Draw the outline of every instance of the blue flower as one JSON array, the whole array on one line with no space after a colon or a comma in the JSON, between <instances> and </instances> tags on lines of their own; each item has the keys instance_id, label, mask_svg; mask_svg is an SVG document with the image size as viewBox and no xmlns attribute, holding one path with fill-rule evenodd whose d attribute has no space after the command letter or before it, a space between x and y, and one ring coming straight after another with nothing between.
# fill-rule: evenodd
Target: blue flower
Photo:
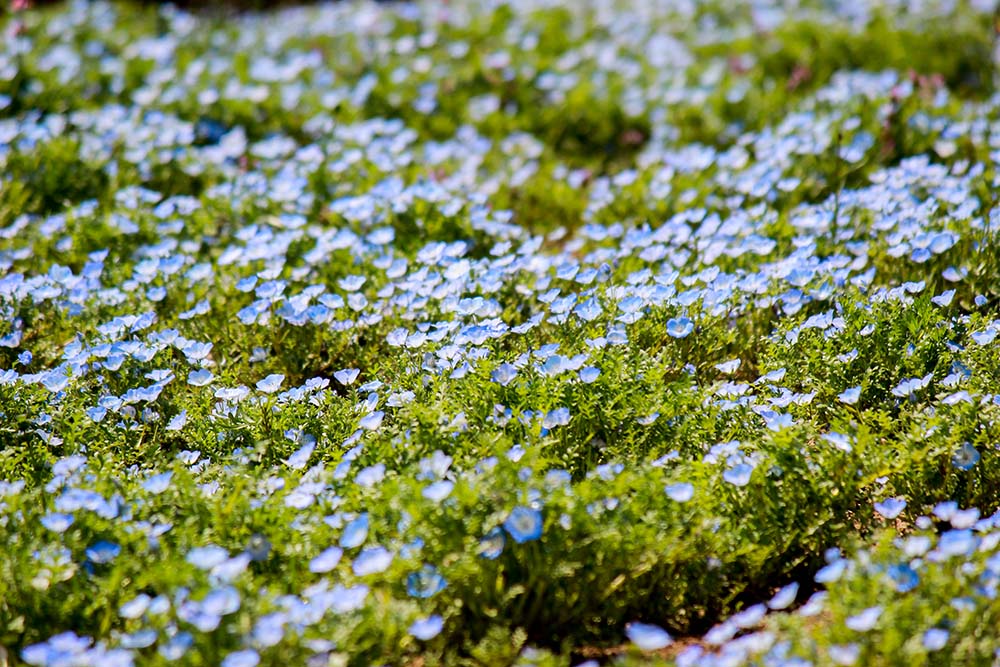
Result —
<instances>
[{"instance_id":1,"label":"blue flower","mask_svg":"<svg viewBox=\"0 0 1000 667\"><path fill-rule=\"evenodd\" d=\"M445 588L447 584L443 577L433 565L424 565L419 571L409 574L407 578L407 592L410 596L418 598L429 598L436 594Z\"/></svg>"},{"instance_id":2,"label":"blue flower","mask_svg":"<svg viewBox=\"0 0 1000 667\"><path fill-rule=\"evenodd\" d=\"M679 339L687 337L694 330L694 324L688 317L670 318L667 323L667 332L669 336Z\"/></svg>"},{"instance_id":3,"label":"blue flower","mask_svg":"<svg viewBox=\"0 0 1000 667\"><path fill-rule=\"evenodd\" d=\"M499 365L496 369L492 371L491 376L492 381L497 383L503 386L507 386L516 376L518 372L515 366L505 362Z\"/></svg>"},{"instance_id":4,"label":"blue flower","mask_svg":"<svg viewBox=\"0 0 1000 667\"><path fill-rule=\"evenodd\" d=\"M260 660L259 654L254 649L248 649L231 652L222 660L221 667L255 667L259 664Z\"/></svg>"},{"instance_id":5,"label":"blue flower","mask_svg":"<svg viewBox=\"0 0 1000 667\"><path fill-rule=\"evenodd\" d=\"M100 541L95 543L86 549L86 556L91 563L98 564L105 564L110 562L116 558L121 552L121 547L117 544L106 541Z\"/></svg>"},{"instance_id":6,"label":"blue flower","mask_svg":"<svg viewBox=\"0 0 1000 667\"><path fill-rule=\"evenodd\" d=\"M638 648L644 651L651 651L663 649L672 643L672 638L667 632L657 625L635 622L626 625L626 635L630 641L634 643Z\"/></svg>"},{"instance_id":7,"label":"blue flower","mask_svg":"<svg viewBox=\"0 0 1000 667\"><path fill-rule=\"evenodd\" d=\"M564 426L568 424L570 419L570 412L568 408L560 407L548 412L543 419L542 426L546 429L551 429L558 426Z\"/></svg>"},{"instance_id":8,"label":"blue flower","mask_svg":"<svg viewBox=\"0 0 1000 667\"><path fill-rule=\"evenodd\" d=\"M519 506L514 508L502 524L515 542L520 543L536 540L541 536L543 528L543 520L541 512L535 509L523 506Z\"/></svg>"},{"instance_id":9,"label":"blue flower","mask_svg":"<svg viewBox=\"0 0 1000 667\"><path fill-rule=\"evenodd\" d=\"M505 545L505 537L503 532L500 527L494 527L482 538L480 539L478 552L480 556L492 560L497 558L502 552Z\"/></svg>"},{"instance_id":10,"label":"blue flower","mask_svg":"<svg viewBox=\"0 0 1000 667\"><path fill-rule=\"evenodd\" d=\"M838 399L842 402L851 405L856 404L860 398L861 388L859 385L848 389L838 395Z\"/></svg>"},{"instance_id":11,"label":"blue flower","mask_svg":"<svg viewBox=\"0 0 1000 667\"><path fill-rule=\"evenodd\" d=\"M437 615L433 615L418 620L411 624L408 631L414 637L422 641L427 641L438 635L443 630L443 620L441 616Z\"/></svg>"},{"instance_id":12,"label":"blue flower","mask_svg":"<svg viewBox=\"0 0 1000 667\"><path fill-rule=\"evenodd\" d=\"M345 527L340 540L340 546L345 549L353 548L362 545L367 537L369 525L369 517L367 513L363 513L348 524Z\"/></svg>"},{"instance_id":13,"label":"blue flower","mask_svg":"<svg viewBox=\"0 0 1000 667\"><path fill-rule=\"evenodd\" d=\"M966 441L955 453L952 458L952 465L962 471L967 471L973 468L980 460L980 454L976 448Z\"/></svg>"},{"instance_id":14,"label":"blue flower","mask_svg":"<svg viewBox=\"0 0 1000 667\"><path fill-rule=\"evenodd\" d=\"M269 394L276 392L280 389L282 383L284 382L285 376L281 374L271 374L256 383L257 389L264 393Z\"/></svg>"},{"instance_id":15,"label":"blue flower","mask_svg":"<svg viewBox=\"0 0 1000 667\"><path fill-rule=\"evenodd\" d=\"M887 519L895 519L907 505L905 499L896 497L894 498L889 498L882 502L876 502L874 505L875 511Z\"/></svg>"},{"instance_id":16,"label":"blue flower","mask_svg":"<svg viewBox=\"0 0 1000 667\"><path fill-rule=\"evenodd\" d=\"M51 513L42 517L40 521L45 528L57 533L62 533L70 527L74 521L73 515L64 513Z\"/></svg>"}]
</instances>

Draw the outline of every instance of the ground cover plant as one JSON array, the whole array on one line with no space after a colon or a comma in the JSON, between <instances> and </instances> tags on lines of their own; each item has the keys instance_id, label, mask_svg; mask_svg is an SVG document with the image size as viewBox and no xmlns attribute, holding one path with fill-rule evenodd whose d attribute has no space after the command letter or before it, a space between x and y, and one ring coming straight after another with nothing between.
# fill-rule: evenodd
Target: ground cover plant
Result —
<instances>
[{"instance_id":1,"label":"ground cover plant","mask_svg":"<svg viewBox=\"0 0 1000 667\"><path fill-rule=\"evenodd\" d=\"M0 20L0 665L645 665L994 665L1000 658L1000 212L997 208L1000 96L995 89L998 13L992 0L800 2L433 0L416 3L334 3L237 14L97 2L12 7Z\"/></svg>"}]
</instances>

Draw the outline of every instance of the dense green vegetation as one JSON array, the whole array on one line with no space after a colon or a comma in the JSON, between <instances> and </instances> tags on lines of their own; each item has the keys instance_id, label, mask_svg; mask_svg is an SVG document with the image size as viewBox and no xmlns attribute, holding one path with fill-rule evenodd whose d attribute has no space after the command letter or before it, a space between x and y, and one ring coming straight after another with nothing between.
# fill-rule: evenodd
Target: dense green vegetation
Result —
<instances>
[{"instance_id":1,"label":"dense green vegetation","mask_svg":"<svg viewBox=\"0 0 1000 667\"><path fill-rule=\"evenodd\" d=\"M237 14L97 2L60 4L0 15L0 580L0 664L62 665L575 665L590 660L627 665L995 665L1000 645L1000 351L997 151L1000 147L995 3L982 1L753 3L598 0L337 4Z\"/></svg>"}]
</instances>

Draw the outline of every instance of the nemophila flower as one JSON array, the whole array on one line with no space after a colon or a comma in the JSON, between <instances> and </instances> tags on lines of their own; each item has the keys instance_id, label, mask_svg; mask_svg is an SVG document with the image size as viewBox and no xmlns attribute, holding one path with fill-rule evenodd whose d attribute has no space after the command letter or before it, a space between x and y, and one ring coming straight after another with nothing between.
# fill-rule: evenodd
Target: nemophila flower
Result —
<instances>
[{"instance_id":1,"label":"nemophila flower","mask_svg":"<svg viewBox=\"0 0 1000 667\"><path fill-rule=\"evenodd\" d=\"M490 560L495 559L502 553L505 545L505 536L503 530L498 526L491 529L484 537L480 539L478 550L479 555Z\"/></svg>"},{"instance_id":2,"label":"nemophila flower","mask_svg":"<svg viewBox=\"0 0 1000 667\"><path fill-rule=\"evenodd\" d=\"M750 481L754 468L750 465L746 463L740 463L727 470L723 474L723 479L728 483L738 487L746 486Z\"/></svg>"},{"instance_id":3,"label":"nemophila flower","mask_svg":"<svg viewBox=\"0 0 1000 667\"><path fill-rule=\"evenodd\" d=\"M285 378L284 374L271 374L256 383L256 386L258 390L264 393L269 394L277 392L280 388Z\"/></svg>"},{"instance_id":4,"label":"nemophila flower","mask_svg":"<svg viewBox=\"0 0 1000 667\"><path fill-rule=\"evenodd\" d=\"M369 517L368 513L363 513L351 521L345 526L340 539L340 546L345 549L354 548L363 544L367 537L369 526Z\"/></svg>"},{"instance_id":5,"label":"nemophila flower","mask_svg":"<svg viewBox=\"0 0 1000 667\"><path fill-rule=\"evenodd\" d=\"M799 586L798 582L793 582L785 586L775 593L773 597L768 601L767 606L771 609L777 611L788 608L795 600L798 594Z\"/></svg>"},{"instance_id":6,"label":"nemophila flower","mask_svg":"<svg viewBox=\"0 0 1000 667\"><path fill-rule=\"evenodd\" d=\"M40 523L48 530L58 533L63 533L73 524L74 518L72 514L62 513L50 513L40 518Z\"/></svg>"},{"instance_id":7,"label":"nemophila flower","mask_svg":"<svg viewBox=\"0 0 1000 667\"><path fill-rule=\"evenodd\" d=\"M406 585L407 592L411 597L422 598L427 598L431 597L445 588L447 584L443 576L442 577L435 567L431 565L424 565L421 569L408 575Z\"/></svg>"},{"instance_id":8,"label":"nemophila flower","mask_svg":"<svg viewBox=\"0 0 1000 667\"><path fill-rule=\"evenodd\" d=\"M560 426L564 426L568 424L570 419L570 412L568 408L563 407L550 410L544 417L542 423L543 428L550 429Z\"/></svg>"},{"instance_id":9,"label":"nemophila flower","mask_svg":"<svg viewBox=\"0 0 1000 667\"><path fill-rule=\"evenodd\" d=\"M310 561L309 570L314 573L325 573L334 569L340 561L343 555L343 550L338 547L334 546L326 549Z\"/></svg>"},{"instance_id":10,"label":"nemophila flower","mask_svg":"<svg viewBox=\"0 0 1000 667\"><path fill-rule=\"evenodd\" d=\"M335 372L334 376L337 381L346 386L348 386L354 383L360 374L360 369L344 369Z\"/></svg>"},{"instance_id":11,"label":"nemophila flower","mask_svg":"<svg viewBox=\"0 0 1000 667\"><path fill-rule=\"evenodd\" d=\"M741 366L741 359L737 358L721 363L715 365L715 368L724 374L732 374Z\"/></svg>"},{"instance_id":12,"label":"nemophila flower","mask_svg":"<svg viewBox=\"0 0 1000 667\"><path fill-rule=\"evenodd\" d=\"M209 570L218 565L230 557L227 550L221 547L214 545L208 545L208 546L192 548L187 554L186 558L187 562L202 570Z\"/></svg>"},{"instance_id":13,"label":"nemophila flower","mask_svg":"<svg viewBox=\"0 0 1000 667\"><path fill-rule=\"evenodd\" d=\"M541 512L535 509L523 506L518 506L513 509L503 523L503 526L515 542L520 544L540 538L543 530L543 518Z\"/></svg>"},{"instance_id":14,"label":"nemophila flower","mask_svg":"<svg viewBox=\"0 0 1000 667\"><path fill-rule=\"evenodd\" d=\"M491 380L503 386L507 386L516 376L518 372L516 367L508 363L504 362L491 372Z\"/></svg>"},{"instance_id":15,"label":"nemophila flower","mask_svg":"<svg viewBox=\"0 0 1000 667\"><path fill-rule=\"evenodd\" d=\"M440 502L447 498L451 493L454 487L454 483L449 480L442 480L433 483L423 489L422 496L434 502Z\"/></svg>"},{"instance_id":16,"label":"nemophila flower","mask_svg":"<svg viewBox=\"0 0 1000 667\"><path fill-rule=\"evenodd\" d=\"M845 621L845 625L850 629L856 632L867 632L874 628L881 616L884 609L880 606L873 606L866 609L855 615L848 617Z\"/></svg>"},{"instance_id":17,"label":"nemophila flower","mask_svg":"<svg viewBox=\"0 0 1000 667\"><path fill-rule=\"evenodd\" d=\"M262 562L266 561L271 551L271 543L265 536L259 533L254 533L248 541L245 553L252 562Z\"/></svg>"},{"instance_id":18,"label":"nemophila flower","mask_svg":"<svg viewBox=\"0 0 1000 667\"><path fill-rule=\"evenodd\" d=\"M947 290L938 295L931 298L931 300L934 304L942 307L946 307L950 305L956 292L953 288L952 290Z\"/></svg>"},{"instance_id":19,"label":"nemophila flower","mask_svg":"<svg viewBox=\"0 0 1000 667\"><path fill-rule=\"evenodd\" d=\"M673 641L670 635L660 627L656 625L637 622L633 622L626 625L626 635L630 641L643 651L653 651L662 649L670 645Z\"/></svg>"},{"instance_id":20,"label":"nemophila flower","mask_svg":"<svg viewBox=\"0 0 1000 667\"><path fill-rule=\"evenodd\" d=\"M874 505L875 510L885 518L891 520L896 518L905 508L907 504L904 498L894 497L881 502L876 502Z\"/></svg>"},{"instance_id":21,"label":"nemophila flower","mask_svg":"<svg viewBox=\"0 0 1000 667\"><path fill-rule=\"evenodd\" d=\"M285 464L290 468L294 470L300 470L306 466L315 449L316 443L315 438L305 438L304 444L285 460Z\"/></svg>"},{"instance_id":22,"label":"nemophila flower","mask_svg":"<svg viewBox=\"0 0 1000 667\"><path fill-rule=\"evenodd\" d=\"M352 564L352 570L355 576L365 576L382 572L386 570L390 565L394 557L392 553L383 547L377 546L367 548L361 551L355 558Z\"/></svg>"},{"instance_id":23,"label":"nemophila flower","mask_svg":"<svg viewBox=\"0 0 1000 667\"><path fill-rule=\"evenodd\" d=\"M210 371L203 369L199 369L189 372L187 381L189 385L198 387L207 385L212 382L214 376Z\"/></svg>"},{"instance_id":24,"label":"nemophila flower","mask_svg":"<svg viewBox=\"0 0 1000 667\"><path fill-rule=\"evenodd\" d=\"M115 559L121 552L121 548L118 544L111 542L102 540L95 543L86 549L86 555L89 562L96 564L104 564L109 563Z\"/></svg>"},{"instance_id":25,"label":"nemophila flower","mask_svg":"<svg viewBox=\"0 0 1000 667\"><path fill-rule=\"evenodd\" d=\"M366 430L372 431L376 430L381 426L384 416L384 411L374 411L364 416L359 423L360 427Z\"/></svg>"},{"instance_id":26,"label":"nemophila flower","mask_svg":"<svg viewBox=\"0 0 1000 667\"><path fill-rule=\"evenodd\" d=\"M346 614L347 612L354 611L364 606L365 600L368 596L368 587L362 584L348 588L337 583L330 592L331 604L331 609L340 614Z\"/></svg>"},{"instance_id":27,"label":"nemophila flower","mask_svg":"<svg viewBox=\"0 0 1000 667\"><path fill-rule=\"evenodd\" d=\"M600 371L597 367L590 366L579 369L578 375L581 381L588 384L592 383L597 380L600 375Z\"/></svg>"},{"instance_id":28,"label":"nemophila flower","mask_svg":"<svg viewBox=\"0 0 1000 667\"><path fill-rule=\"evenodd\" d=\"M694 330L694 324L688 317L683 317L672 318L667 321L667 332L669 336L680 339L688 336Z\"/></svg>"},{"instance_id":29,"label":"nemophila flower","mask_svg":"<svg viewBox=\"0 0 1000 667\"><path fill-rule=\"evenodd\" d=\"M677 502L684 503L689 501L693 497L694 491L694 487L691 483L681 482L667 485L665 490L668 497Z\"/></svg>"},{"instance_id":30,"label":"nemophila flower","mask_svg":"<svg viewBox=\"0 0 1000 667\"><path fill-rule=\"evenodd\" d=\"M853 405L857 403L860 397L861 389L860 385L848 389L838 395L838 400L849 405Z\"/></svg>"},{"instance_id":31,"label":"nemophila flower","mask_svg":"<svg viewBox=\"0 0 1000 667\"><path fill-rule=\"evenodd\" d=\"M848 667L856 663L860 655L861 647L854 642L849 644L831 644L827 649L830 659L834 664Z\"/></svg>"},{"instance_id":32,"label":"nemophila flower","mask_svg":"<svg viewBox=\"0 0 1000 667\"><path fill-rule=\"evenodd\" d=\"M901 398L913 398L916 393L927 386L932 378L934 374L928 374L921 378L913 378L901 381L891 392L894 395Z\"/></svg>"},{"instance_id":33,"label":"nemophila flower","mask_svg":"<svg viewBox=\"0 0 1000 667\"><path fill-rule=\"evenodd\" d=\"M980 460L980 454L974 446L966 442L952 455L952 465L960 470L965 471L971 470Z\"/></svg>"},{"instance_id":34,"label":"nemophila flower","mask_svg":"<svg viewBox=\"0 0 1000 667\"><path fill-rule=\"evenodd\" d=\"M428 641L438 635L443 629L443 618L439 615L435 614L415 621L410 625L408 631L410 635L422 641Z\"/></svg>"},{"instance_id":35,"label":"nemophila flower","mask_svg":"<svg viewBox=\"0 0 1000 667\"><path fill-rule=\"evenodd\" d=\"M165 427L166 430L171 431L179 431L186 425L188 416L186 410L182 410L182 411L170 419Z\"/></svg>"},{"instance_id":36,"label":"nemophila flower","mask_svg":"<svg viewBox=\"0 0 1000 667\"><path fill-rule=\"evenodd\" d=\"M131 600L123 604L119 608L119 614L122 618L129 619L135 619L141 617L149 608L152 598L145 594L141 593Z\"/></svg>"},{"instance_id":37,"label":"nemophila flower","mask_svg":"<svg viewBox=\"0 0 1000 667\"><path fill-rule=\"evenodd\" d=\"M171 637L165 642L158 646L158 651L162 657L169 661L178 660L185 655L192 646L194 642L194 637L189 632L181 631Z\"/></svg>"},{"instance_id":38,"label":"nemophila flower","mask_svg":"<svg viewBox=\"0 0 1000 667\"><path fill-rule=\"evenodd\" d=\"M853 449L851 438L843 434L835 432L830 432L822 436L823 440L829 443L837 449L849 454Z\"/></svg>"},{"instance_id":39,"label":"nemophila flower","mask_svg":"<svg viewBox=\"0 0 1000 667\"><path fill-rule=\"evenodd\" d=\"M929 651L936 651L940 650L946 646L950 637L950 633L946 630L939 628L931 628L923 634L921 642L923 647Z\"/></svg>"},{"instance_id":40,"label":"nemophila flower","mask_svg":"<svg viewBox=\"0 0 1000 667\"><path fill-rule=\"evenodd\" d=\"M386 468L384 464L379 463L365 468L359 471L355 477L355 483L364 488L370 488L375 486L383 480L385 476Z\"/></svg>"},{"instance_id":41,"label":"nemophila flower","mask_svg":"<svg viewBox=\"0 0 1000 667\"><path fill-rule=\"evenodd\" d=\"M142 483L142 488L148 492L155 495L162 493L169 488L173 473L171 472L166 472L152 476Z\"/></svg>"},{"instance_id":42,"label":"nemophila flower","mask_svg":"<svg viewBox=\"0 0 1000 667\"><path fill-rule=\"evenodd\" d=\"M257 651L250 649L246 649L228 653L222 661L221 667L256 667L260 661L260 657Z\"/></svg>"}]
</instances>

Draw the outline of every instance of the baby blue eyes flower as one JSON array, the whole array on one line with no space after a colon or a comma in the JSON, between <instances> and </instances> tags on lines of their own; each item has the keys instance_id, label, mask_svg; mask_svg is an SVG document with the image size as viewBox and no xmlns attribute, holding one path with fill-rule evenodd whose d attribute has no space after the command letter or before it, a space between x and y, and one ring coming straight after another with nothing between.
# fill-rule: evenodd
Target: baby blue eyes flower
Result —
<instances>
[{"instance_id":1,"label":"baby blue eyes flower","mask_svg":"<svg viewBox=\"0 0 1000 667\"><path fill-rule=\"evenodd\" d=\"M122 618L129 619L135 619L141 617L148 609L152 600L147 594L139 594L138 596L120 606L119 610L119 614Z\"/></svg>"},{"instance_id":2,"label":"baby blue eyes flower","mask_svg":"<svg viewBox=\"0 0 1000 667\"><path fill-rule=\"evenodd\" d=\"M334 372L334 376L337 381L346 386L353 384L359 376L360 370L358 369L345 369Z\"/></svg>"},{"instance_id":3,"label":"baby blue eyes flower","mask_svg":"<svg viewBox=\"0 0 1000 667\"><path fill-rule=\"evenodd\" d=\"M848 389L838 395L838 399L842 402L851 405L856 404L860 398L861 388L859 385Z\"/></svg>"},{"instance_id":4,"label":"baby blue eyes flower","mask_svg":"<svg viewBox=\"0 0 1000 667\"><path fill-rule=\"evenodd\" d=\"M381 426L384 416L384 411L374 411L362 418L359 423L360 427L366 430L372 431L376 430Z\"/></svg>"},{"instance_id":5,"label":"baby blue eyes flower","mask_svg":"<svg viewBox=\"0 0 1000 667\"><path fill-rule=\"evenodd\" d=\"M952 465L956 468L963 471L971 470L980 460L981 456L977 449L966 441L952 456Z\"/></svg>"},{"instance_id":6,"label":"baby blue eyes flower","mask_svg":"<svg viewBox=\"0 0 1000 667\"><path fill-rule=\"evenodd\" d=\"M952 290L947 290L936 296L931 298L931 301L936 305L942 307L946 307L950 305L956 292L953 288Z\"/></svg>"},{"instance_id":7,"label":"baby blue eyes flower","mask_svg":"<svg viewBox=\"0 0 1000 667\"><path fill-rule=\"evenodd\" d=\"M948 631L940 628L932 628L925 632L922 639L922 644L925 649L929 651L936 651L942 649L948 642L950 635Z\"/></svg>"},{"instance_id":8,"label":"baby blue eyes flower","mask_svg":"<svg viewBox=\"0 0 1000 667\"><path fill-rule=\"evenodd\" d=\"M427 641L437 636L443 630L443 618L439 615L432 615L426 618L419 619L410 625L409 630L409 634L415 638L422 641Z\"/></svg>"},{"instance_id":9,"label":"baby blue eyes flower","mask_svg":"<svg viewBox=\"0 0 1000 667\"><path fill-rule=\"evenodd\" d=\"M749 483L754 467L746 463L741 463L727 470L722 474L725 481L735 486L740 487L746 486Z\"/></svg>"},{"instance_id":10,"label":"baby blue eyes flower","mask_svg":"<svg viewBox=\"0 0 1000 667\"><path fill-rule=\"evenodd\" d=\"M442 480L433 483L428 486L422 491L422 495L426 498L435 502L441 502L449 496L454 487L454 483L449 480Z\"/></svg>"},{"instance_id":11,"label":"baby blue eyes flower","mask_svg":"<svg viewBox=\"0 0 1000 667\"><path fill-rule=\"evenodd\" d=\"M221 667L255 667L259 664L260 660L259 654L254 649L247 649L230 653L222 660Z\"/></svg>"},{"instance_id":12,"label":"baby blue eyes flower","mask_svg":"<svg viewBox=\"0 0 1000 667\"><path fill-rule=\"evenodd\" d=\"M353 548L362 545L367 537L369 526L369 516L365 512L346 525L342 534L340 541L340 547L347 549Z\"/></svg>"},{"instance_id":13,"label":"baby blue eyes flower","mask_svg":"<svg viewBox=\"0 0 1000 667\"><path fill-rule=\"evenodd\" d=\"M599 303L593 298L591 298L579 304L574 308L573 312L584 321L590 322L598 318L602 314L602 309Z\"/></svg>"},{"instance_id":14,"label":"baby blue eyes flower","mask_svg":"<svg viewBox=\"0 0 1000 667\"><path fill-rule=\"evenodd\" d=\"M183 410L171 419L165 427L167 431L179 431L186 425L188 416L186 410Z\"/></svg>"},{"instance_id":15,"label":"baby blue eyes flower","mask_svg":"<svg viewBox=\"0 0 1000 667\"><path fill-rule=\"evenodd\" d=\"M883 517L890 520L895 519L905 508L907 504L905 500L898 497L894 497L881 502L876 502L874 505L875 510Z\"/></svg>"},{"instance_id":16,"label":"baby blue eyes flower","mask_svg":"<svg viewBox=\"0 0 1000 667\"><path fill-rule=\"evenodd\" d=\"M434 566L430 565L424 565L419 571L411 573L407 578L406 591L411 597L422 598L429 598L441 591L447 586L446 582Z\"/></svg>"},{"instance_id":17,"label":"baby blue eyes flower","mask_svg":"<svg viewBox=\"0 0 1000 667\"><path fill-rule=\"evenodd\" d=\"M694 491L694 487L691 483L682 482L668 485L665 490L668 497L677 502L684 503L688 501L693 497Z\"/></svg>"},{"instance_id":18,"label":"baby blue eyes flower","mask_svg":"<svg viewBox=\"0 0 1000 667\"><path fill-rule=\"evenodd\" d=\"M878 606L874 606L866 609L857 614L846 619L845 624L848 628L856 632L866 632L874 628L882 614L882 607Z\"/></svg>"},{"instance_id":19,"label":"baby blue eyes flower","mask_svg":"<svg viewBox=\"0 0 1000 667\"><path fill-rule=\"evenodd\" d=\"M98 564L104 564L109 563L117 557L121 551L121 547L114 543L106 541L100 541L85 550L87 558L91 563Z\"/></svg>"},{"instance_id":20,"label":"baby blue eyes flower","mask_svg":"<svg viewBox=\"0 0 1000 667\"><path fill-rule=\"evenodd\" d=\"M184 656L194 643L194 637L190 633L182 631L170 638L166 643L159 646L158 651L162 657L169 661L177 660Z\"/></svg>"},{"instance_id":21,"label":"baby blue eyes flower","mask_svg":"<svg viewBox=\"0 0 1000 667\"><path fill-rule=\"evenodd\" d=\"M543 520L541 512L535 509L523 506L514 508L503 523L504 527L516 543L523 543L535 540L541 536L543 528Z\"/></svg>"},{"instance_id":22,"label":"baby blue eyes flower","mask_svg":"<svg viewBox=\"0 0 1000 667\"><path fill-rule=\"evenodd\" d=\"M50 513L41 518L40 522L48 530L58 533L65 532L71 526L74 521L74 515L62 513Z\"/></svg>"},{"instance_id":23,"label":"baby blue eyes flower","mask_svg":"<svg viewBox=\"0 0 1000 667\"><path fill-rule=\"evenodd\" d=\"M893 582L897 591L901 593L906 593L916 588L920 581L919 576L910 566L905 564L895 564L889 567L887 571L888 576Z\"/></svg>"},{"instance_id":24,"label":"baby blue eyes flower","mask_svg":"<svg viewBox=\"0 0 1000 667\"><path fill-rule=\"evenodd\" d=\"M143 489L152 494L156 495L165 491L169 488L173 473L171 472L165 472L151 477L142 484Z\"/></svg>"},{"instance_id":25,"label":"baby blue eyes flower","mask_svg":"<svg viewBox=\"0 0 1000 667\"><path fill-rule=\"evenodd\" d=\"M505 362L492 371L491 376L492 381L497 383L505 387L515 378L518 372L515 366Z\"/></svg>"},{"instance_id":26,"label":"baby blue eyes flower","mask_svg":"<svg viewBox=\"0 0 1000 667\"><path fill-rule=\"evenodd\" d=\"M364 576L384 572L390 565L393 559L393 553L382 547L378 546L365 549L355 558L351 568L356 576Z\"/></svg>"},{"instance_id":27,"label":"baby blue eyes flower","mask_svg":"<svg viewBox=\"0 0 1000 667\"><path fill-rule=\"evenodd\" d=\"M626 635L630 641L643 651L653 651L662 649L668 646L672 643L672 638L667 632L657 625L634 622L626 625Z\"/></svg>"},{"instance_id":28,"label":"baby blue eyes flower","mask_svg":"<svg viewBox=\"0 0 1000 667\"><path fill-rule=\"evenodd\" d=\"M723 374L732 374L741 366L741 359L737 358L721 363L715 365L715 368Z\"/></svg>"},{"instance_id":29,"label":"baby blue eyes flower","mask_svg":"<svg viewBox=\"0 0 1000 667\"><path fill-rule=\"evenodd\" d=\"M506 539L504 533L500 527L494 527L480 540L478 550L479 555L487 559L492 560L500 556L504 548Z\"/></svg>"},{"instance_id":30,"label":"baby blue eyes flower","mask_svg":"<svg viewBox=\"0 0 1000 667\"><path fill-rule=\"evenodd\" d=\"M196 387L204 386L212 382L214 376L210 371L203 369L198 369L189 373L187 383Z\"/></svg>"},{"instance_id":31,"label":"baby blue eyes flower","mask_svg":"<svg viewBox=\"0 0 1000 667\"><path fill-rule=\"evenodd\" d=\"M209 570L220 564L229 558L229 554L227 550L221 547L214 545L207 545L209 546L192 548L188 553L186 557L187 562L196 567L203 570Z\"/></svg>"},{"instance_id":32,"label":"baby blue eyes flower","mask_svg":"<svg viewBox=\"0 0 1000 667\"><path fill-rule=\"evenodd\" d=\"M694 323L686 317L670 318L667 323L667 332L669 336L679 339L687 337L694 330Z\"/></svg>"},{"instance_id":33,"label":"baby blue eyes flower","mask_svg":"<svg viewBox=\"0 0 1000 667\"><path fill-rule=\"evenodd\" d=\"M768 602L767 605L771 610L783 610L790 606L795 600L798 593L799 585L796 581L780 589Z\"/></svg>"},{"instance_id":34,"label":"baby blue eyes flower","mask_svg":"<svg viewBox=\"0 0 1000 667\"><path fill-rule=\"evenodd\" d=\"M597 380L600 375L600 370L597 368L592 366L588 366L581 369L578 374L581 381L587 384L592 383Z\"/></svg>"},{"instance_id":35,"label":"baby blue eyes flower","mask_svg":"<svg viewBox=\"0 0 1000 667\"><path fill-rule=\"evenodd\" d=\"M271 394L277 392L280 388L285 378L285 376L281 374L271 374L256 383L257 389L266 394Z\"/></svg>"},{"instance_id":36,"label":"baby blue eyes flower","mask_svg":"<svg viewBox=\"0 0 1000 667\"><path fill-rule=\"evenodd\" d=\"M562 407L553 410L547 413L543 419L542 426L547 429L551 429L560 426L564 426L568 424L570 419L570 412L568 408Z\"/></svg>"},{"instance_id":37,"label":"baby blue eyes flower","mask_svg":"<svg viewBox=\"0 0 1000 667\"><path fill-rule=\"evenodd\" d=\"M316 442L314 437L306 440L302 447L287 458L285 462L288 467L294 470L302 469L306 466L315 448Z\"/></svg>"},{"instance_id":38,"label":"baby blue eyes flower","mask_svg":"<svg viewBox=\"0 0 1000 667\"><path fill-rule=\"evenodd\" d=\"M343 550L338 547L334 546L326 549L310 561L309 570L314 573L325 573L334 569L340 561L343 555Z\"/></svg>"}]
</instances>

